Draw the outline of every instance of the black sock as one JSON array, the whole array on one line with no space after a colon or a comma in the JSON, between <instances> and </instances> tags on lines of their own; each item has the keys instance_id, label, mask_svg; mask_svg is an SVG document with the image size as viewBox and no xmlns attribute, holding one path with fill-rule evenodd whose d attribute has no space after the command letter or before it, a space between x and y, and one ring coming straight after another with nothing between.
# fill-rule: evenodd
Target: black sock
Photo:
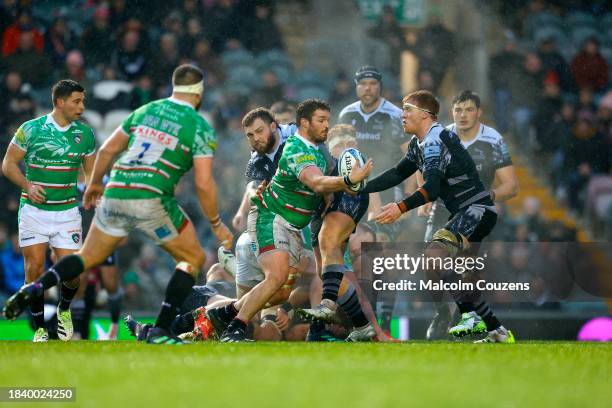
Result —
<instances>
[{"instance_id":1,"label":"black sock","mask_svg":"<svg viewBox=\"0 0 612 408\"><path fill-rule=\"evenodd\" d=\"M500 321L497 318L486 301L482 301L477 305L475 306L475 310L485 323L488 331L492 331L498 329L501 325Z\"/></svg>"},{"instance_id":2,"label":"black sock","mask_svg":"<svg viewBox=\"0 0 612 408\"><path fill-rule=\"evenodd\" d=\"M219 313L221 318L226 322L230 322L237 316L238 312L234 305L235 302L233 302L219 308Z\"/></svg>"},{"instance_id":3,"label":"black sock","mask_svg":"<svg viewBox=\"0 0 612 408\"><path fill-rule=\"evenodd\" d=\"M56 285L60 282L69 281L74 279L80 275L84 270L84 266L82 258L75 254L71 254L62 258L48 270L43 275L38 281L41 283L44 290L48 289Z\"/></svg>"},{"instance_id":4,"label":"black sock","mask_svg":"<svg viewBox=\"0 0 612 408\"><path fill-rule=\"evenodd\" d=\"M369 323L364 314L362 309L355 289L352 283L349 283L347 289L343 295L338 299L338 303L344 312L348 315L352 322L355 327L362 327Z\"/></svg>"},{"instance_id":5,"label":"black sock","mask_svg":"<svg viewBox=\"0 0 612 408\"><path fill-rule=\"evenodd\" d=\"M30 296L30 309L34 324L35 329L41 328L45 328L44 311L44 294Z\"/></svg>"},{"instance_id":6,"label":"black sock","mask_svg":"<svg viewBox=\"0 0 612 408\"><path fill-rule=\"evenodd\" d=\"M338 292L346 269L344 265L340 264L326 265L323 270L322 277L323 286L322 299L328 299L334 301L336 301L338 297Z\"/></svg>"},{"instance_id":7,"label":"black sock","mask_svg":"<svg viewBox=\"0 0 612 408\"><path fill-rule=\"evenodd\" d=\"M240 330L246 333L247 328L247 324L243 321L242 320L235 317L230 323L227 329L226 328L226 332L230 333L237 330Z\"/></svg>"},{"instance_id":8,"label":"black sock","mask_svg":"<svg viewBox=\"0 0 612 408\"><path fill-rule=\"evenodd\" d=\"M61 311L65 311L70 308L70 304L76 293L78 290L79 286L77 283L76 287L71 288L66 285L66 282L62 282L60 286L60 299L58 307Z\"/></svg>"},{"instance_id":9,"label":"black sock","mask_svg":"<svg viewBox=\"0 0 612 408\"><path fill-rule=\"evenodd\" d=\"M173 321L171 325L171 331L174 335L178 335L184 333L194 330L195 320L192 312L189 312L177 317Z\"/></svg>"},{"instance_id":10,"label":"black sock","mask_svg":"<svg viewBox=\"0 0 612 408\"><path fill-rule=\"evenodd\" d=\"M474 303L470 302L461 302L457 301L456 303L459 311L461 314L465 313L469 313L476 310L475 307Z\"/></svg>"},{"instance_id":11,"label":"black sock","mask_svg":"<svg viewBox=\"0 0 612 408\"><path fill-rule=\"evenodd\" d=\"M74 328L74 332L79 334L82 339L88 339L84 336L85 330L85 321L86 323L85 314L85 303L84 299L76 299L71 303L72 319Z\"/></svg>"},{"instance_id":12,"label":"black sock","mask_svg":"<svg viewBox=\"0 0 612 408\"><path fill-rule=\"evenodd\" d=\"M391 328L391 323L393 311L395 304L395 294L383 292L382 294L380 316L381 323L380 326L383 330L390 332Z\"/></svg>"},{"instance_id":13,"label":"black sock","mask_svg":"<svg viewBox=\"0 0 612 408\"><path fill-rule=\"evenodd\" d=\"M120 288L114 293L109 295L107 301L109 312L110 312L111 322L117 324L119 321L122 299L122 292Z\"/></svg>"},{"instance_id":14,"label":"black sock","mask_svg":"<svg viewBox=\"0 0 612 408\"><path fill-rule=\"evenodd\" d=\"M375 314L376 310L377 296L378 292L373 289L372 283L372 279L358 279L358 283L364 295L368 300Z\"/></svg>"},{"instance_id":15,"label":"black sock","mask_svg":"<svg viewBox=\"0 0 612 408\"><path fill-rule=\"evenodd\" d=\"M175 317L178 309L190 292L196 280L189 274L179 269L176 269L167 286L166 291L165 298L162 303L162 307L158 316L155 326L165 330L169 330L171 323Z\"/></svg>"}]
</instances>

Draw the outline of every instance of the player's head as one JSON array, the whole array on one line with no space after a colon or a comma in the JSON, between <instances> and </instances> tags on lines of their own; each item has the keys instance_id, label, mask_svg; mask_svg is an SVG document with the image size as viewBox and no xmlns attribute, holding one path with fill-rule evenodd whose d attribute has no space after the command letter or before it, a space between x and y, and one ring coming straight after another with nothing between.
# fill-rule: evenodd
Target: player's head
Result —
<instances>
[{"instance_id":1,"label":"player's head","mask_svg":"<svg viewBox=\"0 0 612 408\"><path fill-rule=\"evenodd\" d=\"M270 107L270 111L275 115L276 121L280 124L284 124L295 123L296 119L296 109L294 104L289 102L283 101L277 101Z\"/></svg>"},{"instance_id":2,"label":"player's head","mask_svg":"<svg viewBox=\"0 0 612 408\"><path fill-rule=\"evenodd\" d=\"M199 110L204 89L204 75L200 69L193 65L189 64L184 64L177 67L174 71L172 77L173 91L173 95L182 97L188 100L193 104L195 109Z\"/></svg>"},{"instance_id":3,"label":"player's head","mask_svg":"<svg viewBox=\"0 0 612 408\"><path fill-rule=\"evenodd\" d=\"M296 119L301 135L307 138L314 143L322 143L326 141L328 135L330 114L331 109L328 103L318 99L307 99L298 105L296 113Z\"/></svg>"},{"instance_id":4,"label":"player's head","mask_svg":"<svg viewBox=\"0 0 612 408\"><path fill-rule=\"evenodd\" d=\"M430 92L426 90L420 90L411 93L403 98L402 105L403 109L402 118L403 125L405 133L416 134L422 130L424 126L429 126L432 122L436 121L439 111L439 104L434 95Z\"/></svg>"},{"instance_id":5,"label":"player's head","mask_svg":"<svg viewBox=\"0 0 612 408\"><path fill-rule=\"evenodd\" d=\"M341 152L348 148L357 148L358 146L356 135L356 131L353 126L346 124L337 124L330 129L328 133L328 147L333 157L337 158L340 156Z\"/></svg>"},{"instance_id":6,"label":"player's head","mask_svg":"<svg viewBox=\"0 0 612 408\"><path fill-rule=\"evenodd\" d=\"M364 66L359 68L355 74L356 93L363 105L367 107L377 103L381 95L382 75L375 66Z\"/></svg>"},{"instance_id":7,"label":"player's head","mask_svg":"<svg viewBox=\"0 0 612 408\"><path fill-rule=\"evenodd\" d=\"M276 142L277 124L274 114L268 109L263 107L259 107L248 112L242 119L242 126L247 137L249 144L253 150L260 154L269 153L273 148Z\"/></svg>"},{"instance_id":8,"label":"player's head","mask_svg":"<svg viewBox=\"0 0 612 408\"><path fill-rule=\"evenodd\" d=\"M452 114L456 128L460 131L468 131L472 129L480 123L481 111L481 104L480 97L475 93L469 90L464 90L455 97L452 102Z\"/></svg>"},{"instance_id":9,"label":"player's head","mask_svg":"<svg viewBox=\"0 0 612 408\"><path fill-rule=\"evenodd\" d=\"M65 79L57 82L52 88L52 102L55 111L64 116L65 119L71 122L79 119L85 109L84 103L85 95L85 90L78 82L69 79Z\"/></svg>"}]
</instances>

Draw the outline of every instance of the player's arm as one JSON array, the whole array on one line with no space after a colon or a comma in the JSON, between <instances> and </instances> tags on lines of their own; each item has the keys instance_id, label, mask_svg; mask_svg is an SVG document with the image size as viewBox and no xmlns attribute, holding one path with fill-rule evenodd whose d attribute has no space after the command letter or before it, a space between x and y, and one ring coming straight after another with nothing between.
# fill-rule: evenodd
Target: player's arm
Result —
<instances>
[{"instance_id":1,"label":"player's arm","mask_svg":"<svg viewBox=\"0 0 612 408\"><path fill-rule=\"evenodd\" d=\"M236 231L240 231L244 230L246 222L246 218L250 207L250 200L253 195L255 195L255 189L254 182L249 182L246 187L243 196L240 206L235 215L232 221L232 225Z\"/></svg>"},{"instance_id":2,"label":"player's arm","mask_svg":"<svg viewBox=\"0 0 612 408\"><path fill-rule=\"evenodd\" d=\"M33 184L28 181L19 167L19 163L25 157L26 151L17 146L15 143L10 143L2 163L2 173L13 183L27 193L30 200L35 203L43 203L45 200L45 192L42 186Z\"/></svg>"},{"instance_id":3,"label":"player's arm","mask_svg":"<svg viewBox=\"0 0 612 408\"><path fill-rule=\"evenodd\" d=\"M372 169L372 161L370 158L363 166L359 166L359 163L356 163L349 176L325 176L316 165L311 165L302 168L298 176L299 180L317 194L329 193L343 190L348 186L360 183L363 180L368 177Z\"/></svg>"},{"instance_id":4,"label":"player's arm","mask_svg":"<svg viewBox=\"0 0 612 408\"><path fill-rule=\"evenodd\" d=\"M222 245L227 248L231 248L233 237L229 230L222 221L219 214L217 202L217 187L213 175L213 156L204 156L202 157L194 157L193 161L194 169L196 191L202 209L209 221L213 232Z\"/></svg>"},{"instance_id":5,"label":"player's arm","mask_svg":"<svg viewBox=\"0 0 612 408\"><path fill-rule=\"evenodd\" d=\"M110 168L117 156L128 148L129 136L125 133L121 127L118 127L108 139L103 144L96 155L93 167L86 190L83 197L83 206L88 209L95 205L96 201L101 197L104 190L103 178Z\"/></svg>"},{"instance_id":6,"label":"player's arm","mask_svg":"<svg viewBox=\"0 0 612 408\"><path fill-rule=\"evenodd\" d=\"M363 192L371 193L383 191L396 186L410 176L417 170L417 166L412 160L407 157L404 157L399 161L395 167L389 169L375 178L369 181Z\"/></svg>"},{"instance_id":7,"label":"player's arm","mask_svg":"<svg viewBox=\"0 0 612 408\"><path fill-rule=\"evenodd\" d=\"M93 170L95 162L96 156L95 154L85 155L82 162L82 166L85 178L85 184L87 185L90 183Z\"/></svg>"},{"instance_id":8,"label":"player's arm","mask_svg":"<svg viewBox=\"0 0 612 408\"><path fill-rule=\"evenodd\" d=\"M514 166L512 165L511 165L496 169L495 174L495 178L494 183L495 187L491 191L493 200L499 202L506 201L516 196L519 191L519 185Z\"/></svg>"}]
</instances>

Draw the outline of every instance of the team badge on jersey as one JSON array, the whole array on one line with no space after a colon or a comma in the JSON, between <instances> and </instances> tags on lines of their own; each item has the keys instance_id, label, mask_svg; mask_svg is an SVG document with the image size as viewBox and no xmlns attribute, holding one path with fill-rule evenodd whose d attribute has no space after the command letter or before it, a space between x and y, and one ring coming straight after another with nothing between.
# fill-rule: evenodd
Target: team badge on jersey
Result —
<instances>
[{"instance_id":1,"label":"team badge on jersey","mask_svg":"<svg viewBox=\"0 0 612 408\"><path fill-rule=\"evenodd\" d=\"M71 237L74 243L77 244L80 242L80 234L78 233L73 233Z\"/></svg>"}]
</instances>

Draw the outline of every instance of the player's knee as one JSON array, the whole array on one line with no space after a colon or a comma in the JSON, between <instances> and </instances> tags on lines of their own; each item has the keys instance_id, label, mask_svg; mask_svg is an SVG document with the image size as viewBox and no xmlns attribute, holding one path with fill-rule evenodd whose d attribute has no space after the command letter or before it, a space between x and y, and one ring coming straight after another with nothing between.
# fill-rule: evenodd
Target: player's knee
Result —
<instances>
[{"instance_id":1,"label":"player's knee","mask_svg":"<svg viewBox=\"0 0 612 408\"><path fill-rule=\"evenodd\" d=\"M199 248L198 252L197 250L193 255L191 255L187 261L188 262L198 271L200 270L206 261L206 255L203 249Z\"/></svg>"},{"instance_id":2,"label":"player's knee","mask_svg":"<svg viewBox=\"0 0 612 408\"><path fill-rule=\"evenodd\" d=\"M266 276L265 280L269 282L272 285L277 288L280 288L286 281L289 275L289 271L288 270L282 271L283 270L278 270L271 273L270 273Z\"/></svg>"},{"instance_id":3,"label":"player's knee","mask_svg":"<svg viewBox=\"0 0 612 408\"><path fill-rule=\"evenodd\" d=\"M220 264L218 263L214 263L209 269L206 273L206 282L209 282L225 280L225 271L224 267Z\"/></svg>"},{"instance_id":4,"label":"player's knee","mask_svg":"<svg viewBox=\"0 0 612 408\"><path fill-rule=\"evenodd\" d=\"M464 245L464 241L463 237L459 234L443 228L435 232L432 239L432 243L428 246L428 250L430 247L432 252L437 252L442 250L438 248L442 248L446 250L447 254L454 257L463 250Z\"/></svg>"},{"instance_id":5,"label":"player's knee","mask_svg":"<svg viewBox=\"0 0 612 408\"><path fill-rule=\"evenodd\" d=\"M24 265L24 270L25 274L26 282L30 282L36 279L42 275L44 271L44 258L39 259L32 257L25 260Z\"/></svg>"}]
</instances>

